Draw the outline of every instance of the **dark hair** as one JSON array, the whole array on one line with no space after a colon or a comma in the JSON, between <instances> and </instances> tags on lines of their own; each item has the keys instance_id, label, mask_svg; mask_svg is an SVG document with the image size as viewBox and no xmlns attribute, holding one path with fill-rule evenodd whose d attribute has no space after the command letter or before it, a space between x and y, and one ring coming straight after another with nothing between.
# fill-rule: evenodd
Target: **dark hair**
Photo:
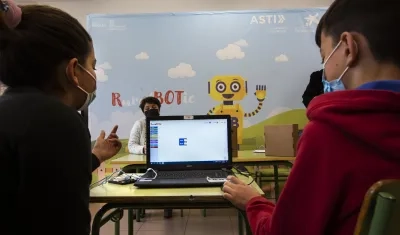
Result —
<instances>
[{"instance_id":1,"label":"dark hair","mask_svg":"<svg viewBox=\"0 0 400 235\"><path fill-rule=\"evenodd\" d=\"M322 24L320 23L317 26L315 36L315 42L320 49L321 47L321 38L322 28ZM325 14L321 17L320 22L323 21L324 19Z\"/></svg>"},{"instance_id":2,"label":"dark hair","mask_svg":"<svg viewBox=\"0 0 400 235\"><path fill-rule=\"evenodd\" d=\"M351 32L356 32L363 35L367 41L372 54L378 62L390 62L395 64L400 67L400 34L395 33L400 21L400 1L396 0L335 0L329 8L318 25L323 33L332 37L335 45L339 42L341 34L346 31Z\"/></svg>"},{"instance_id":3,"label":"dark hair","mask_svg":"<svg viewBox=\"0 0 400 235\"><path fill-rule=\"evenodd\" d=\"M59 9L48 6L38 5L21 6L22 14L21 22L15 28L11 29L6 26L3 16L4 12L0 12L0 81L10 87L24 87L28 86L40 88L47 86L58 86L56 79L59 68L62 63L68 61L73 58L77 58L82 65L85 62L92 49L91 44L92 40L90 36L81 24L77 20L67 13Z\"/></svg>"},{"instance_id":4,"label":"dark hair","mask_svg":"<svg viewBox=\"0 0 400 235\"><path fill-rule=\"evenodd\" d=\"M161 104L159 100L160 99L154 98L156 97L148 96L150 97L146 97L142 99L139 106L142 111L144 111L144 107L146 103L151 104L156 104L160 110L161 106Z\"/></svg>"}]
</instances>

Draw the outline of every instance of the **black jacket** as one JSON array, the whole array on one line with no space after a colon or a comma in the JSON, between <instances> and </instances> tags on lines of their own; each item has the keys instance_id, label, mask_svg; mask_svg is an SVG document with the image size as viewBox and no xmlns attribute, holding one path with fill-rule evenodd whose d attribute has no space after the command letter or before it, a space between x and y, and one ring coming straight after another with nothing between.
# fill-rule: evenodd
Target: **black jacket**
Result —
<instances>
[{"instance_id":1,"label":"black jacket","mask_svg":"<svg viewBox=\"0 0 400 235\"><path fill-rule=\"evenodd\" d=\"M313 98L324 93L323 91L323 87L322 78L323 70L319 70L321 71L316 71L312 73L310 77L310 81L305 90L302 97L303 101L303 104L307 107Z\"/></svg>"},{"instance_id":2,"label":"black jacket","mask_svg":"<svg viewBox=\"0 0 400 235\"><path fill-rule=\"evenodd\" d=\"M77 112L54 98L32 88L20 88L16 89L8 89L0 99L0 154L2 187L6 190L0 194L0 200L3 204L2 211L6 216L0 222L1 234L8 235L36 234L47 235L88 235L90 231L89 188L91 181L92 171L99 166L99 161L91 152L91 145L89 132L87 126ZM25 219L19 225L15 225L15 218L20 218L22 214Z\"/></svg>"}]
</instances>

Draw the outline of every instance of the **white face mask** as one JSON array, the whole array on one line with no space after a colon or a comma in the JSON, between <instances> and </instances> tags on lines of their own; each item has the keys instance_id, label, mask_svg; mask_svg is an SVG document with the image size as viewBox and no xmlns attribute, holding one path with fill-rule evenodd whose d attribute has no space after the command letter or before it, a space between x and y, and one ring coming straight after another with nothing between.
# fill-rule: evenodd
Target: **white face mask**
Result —
<instances>
[{"instance_id":1,"label":"white face mask","mask_svg":"<svg viewBox=\"0 0 400 235\"><path fill-rule=\"evenodd\" d=\"M83 89L82 87L78 86L77 87L86 94L86 99L82 106L77 110L80 111L87 109L90 104L95 100L96 96L96 91L94 91L91 93L88 92ZM95 76L91 74L88 70L83 67L82 65L78 64L84 71L90 75L90 77L94 79L96 83L96 79Z\"/></svg>"}]
</instances>

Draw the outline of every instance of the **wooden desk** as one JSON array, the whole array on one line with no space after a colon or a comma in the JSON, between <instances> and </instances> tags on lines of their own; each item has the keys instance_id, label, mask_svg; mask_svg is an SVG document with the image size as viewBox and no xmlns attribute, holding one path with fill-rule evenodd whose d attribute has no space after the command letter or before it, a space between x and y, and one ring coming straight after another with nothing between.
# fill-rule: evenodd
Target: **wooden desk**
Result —
<instances>
[{"instance_id":1,"label":"wooden desk","mask_svg":"<svg viewBox=\"0 0 400 235\"><path fill-rule=\"evenodd\" d=\"M238 151L238 158L233 158L233 163L242 163L244 164L249 163L257 165L271 165L271 162L290 162L295 160L295 157L289 157L271 156L267 156L263 153L254 153L250 149L245 151ZM111 164L122 165L135 165L146 167L146 155L129 154L113 160L112 159Z\"/></svg>"},{"instance_id":2,"label":"wooden desk","mask_svg":"<svg viewBox=\"0 0 400 235\"><path fill-rule=\"evenodd\" d=\"M251 150L247 150L245 151L238 151L238 157L233 159L233 164L239 164L252 165L256 166L256 175L255 177L257 182L260 183L259 170L258 171L259 166L273 166L274 174L275 196L276 201L279 196L279 166L282 165L292 167L295 157L266 156L265 157L265 153L255 153ZM120 165L133 165L137 166L137 172L139 172L139 168L143 168L146 167L146 157L147 156L143 155L130 154L111 161L111 164Z\"/></svg>"},{"instance_id":3,"label":"wooden desk","mask_svg":"<svg viewBox=\"0 0 400 235\"><path fill-rule=\"evenodd\" d=\"M133 234L133 210L142 208L151 209L163 209L167 208L186 209L226 208L232 207L231 203L223 198L220 187L204 188L187 188L155 189L139 189L132 185L116 185L106 183L92 188L90 192L90 203L107 203L96 214L93 220L92 229L92 235L99 235L101 226L105 224L111 217L107 216L105 222L103 218L106 213L112 209L116 209L122 211L121 219L123 214L122 210L128 210L128 231L130 235ZM239 175L238 177L245 182L251 183L251 186L255 188L261 195L265 195L252 178ZM246 234L250 234L248 224L246 219ZM241 232L242 220L239 220L239 227ZM241 217L246 217L243 213Z\"/></svg>"}]
</instances>

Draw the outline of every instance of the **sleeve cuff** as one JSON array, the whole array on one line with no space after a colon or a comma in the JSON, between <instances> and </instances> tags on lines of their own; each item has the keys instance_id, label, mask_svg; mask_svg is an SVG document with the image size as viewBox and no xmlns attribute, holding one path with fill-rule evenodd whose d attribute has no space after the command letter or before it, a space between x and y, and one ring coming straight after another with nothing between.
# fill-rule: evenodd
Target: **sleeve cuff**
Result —
<instances>
[{"instance_id":1,"label":"sleeve cuff","mask_svg":"<svg viewBox=\"0 0 400 235\"><path fill-rule=\"evenodd\" d=\"M96 155L95 156L92 152L92 172L96 170L100 165L100 162Z\"/></svg>"},{"instance_id":2,"label":"sleeve cuff","mask_svg":"<svg viewBox=\"0 0 400 235\"><path fill-rule=\"evenodd\" d=\"M246 208L244 209L248 210L249 208L249 207L253 206L253 204L263 203L267 203L266 204L274 206L274 204L266 199L266 198L262 196L258 196L253 198L246 204Z\"/></svg>"}]
</instances>

